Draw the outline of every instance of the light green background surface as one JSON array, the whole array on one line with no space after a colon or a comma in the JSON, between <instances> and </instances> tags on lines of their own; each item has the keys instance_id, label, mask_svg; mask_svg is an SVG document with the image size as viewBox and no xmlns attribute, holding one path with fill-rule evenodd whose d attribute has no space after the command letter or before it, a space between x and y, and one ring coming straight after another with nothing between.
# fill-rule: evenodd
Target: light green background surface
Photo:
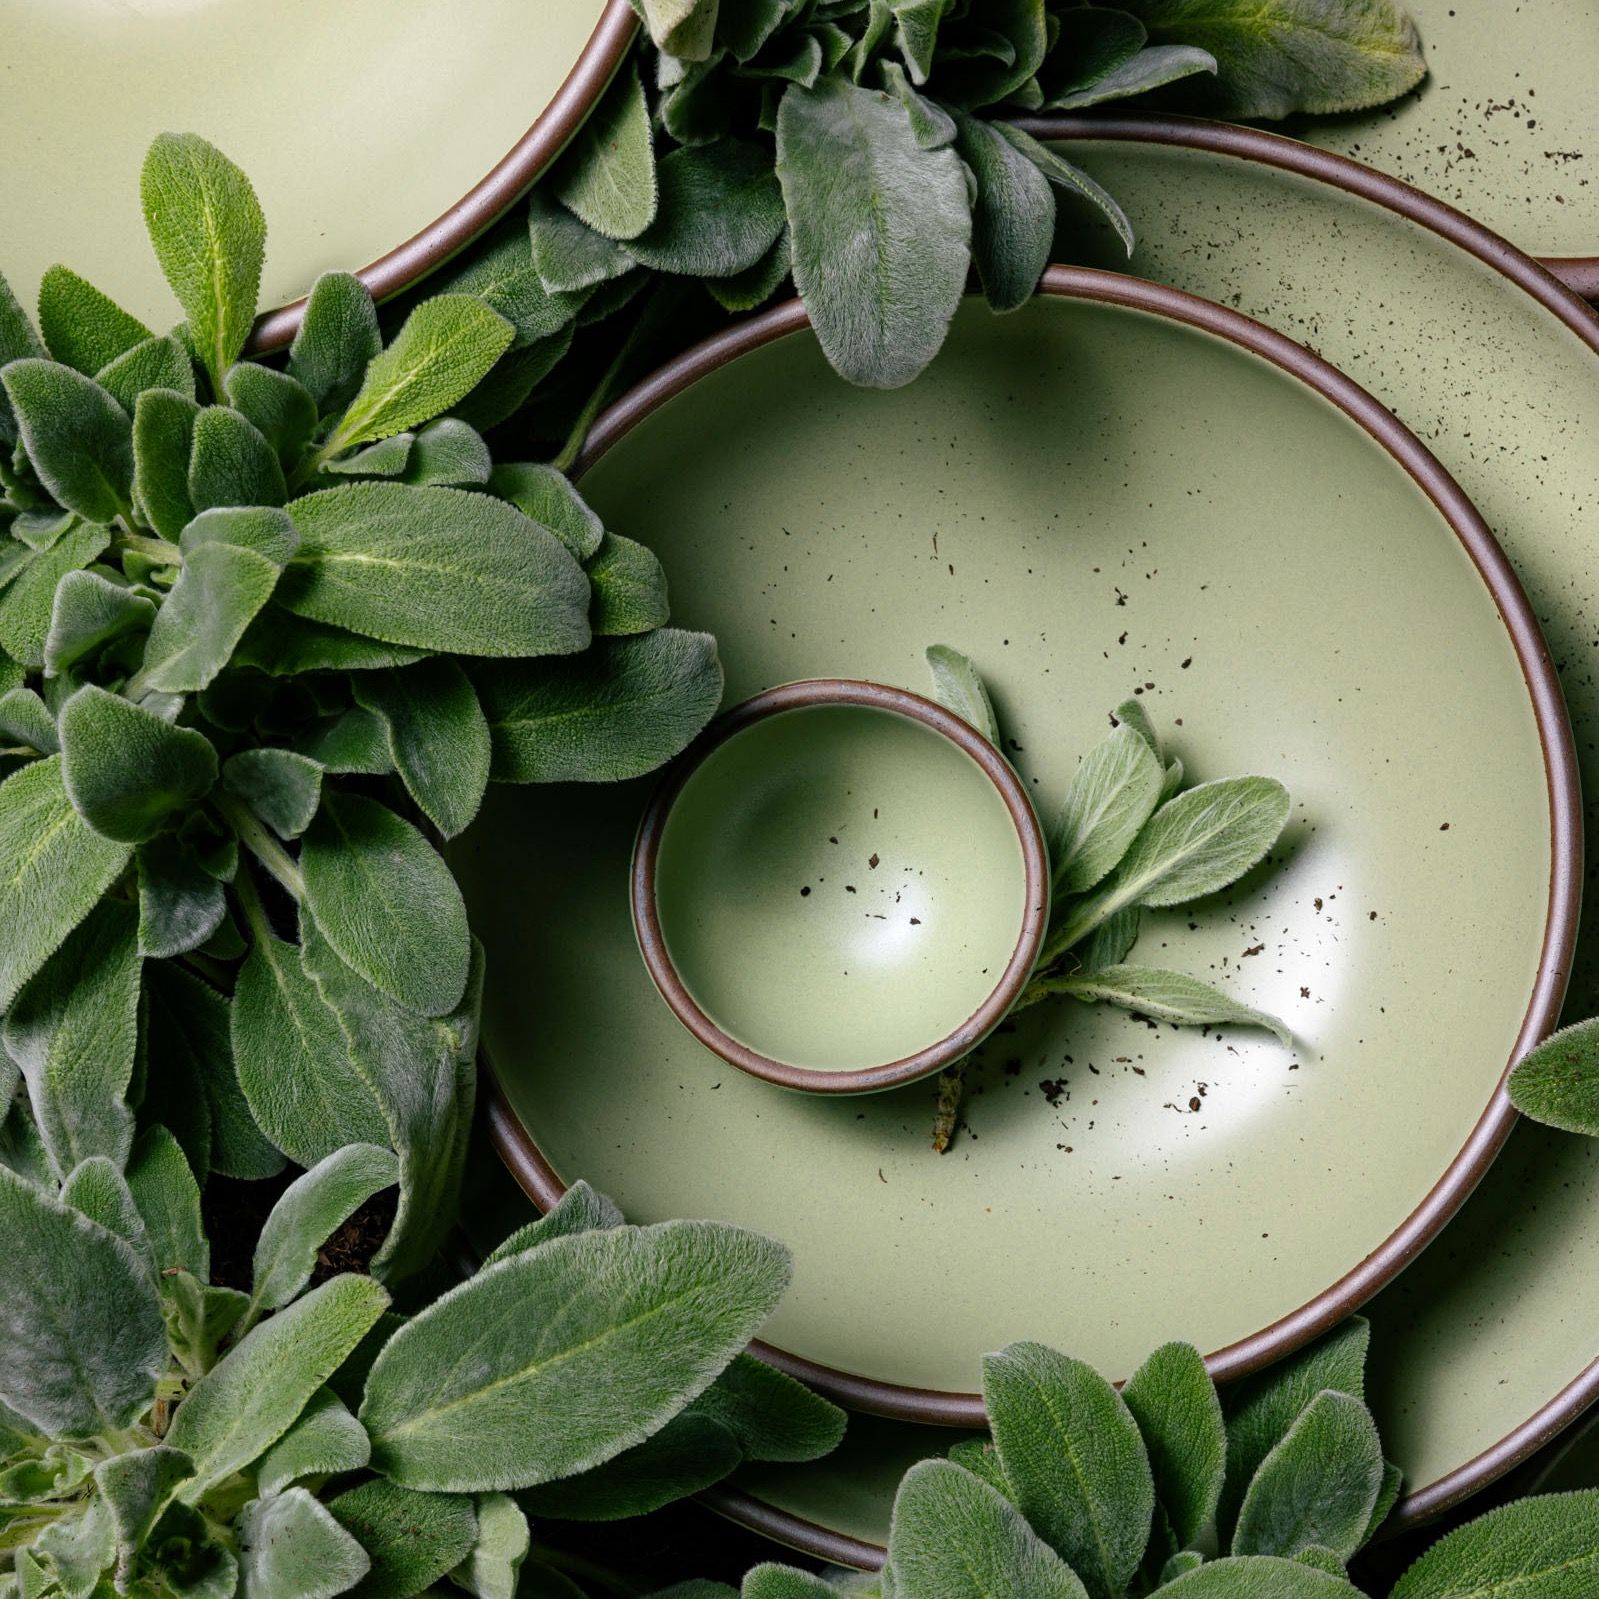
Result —
<instances>
[{"instance_id":1,"label":"light green background surface","mask_svg":"<svg viewBox=\"0 0 1599 1599\"><path fill-rule=\"evenodd\" d=\"M827 672L919 687L929 641L969 652L990 683L1018 766L1047 816L1114 705L1137 690L1195 779L1251 772L1279 775L1295 798L1281 857L1218 904L1151 917L1134 958L1194 971L1294 1028L1293 1050L1258 1032L1151 1029L1110 1008L1045 1005L992 1042L970 1088L967 1135L942 1159L929 1152L933 1086L834 1102L779 1092L715 1061L682 1030L653 991L633 946L624 880L643 788L498 792L456 856L490 964L483 1034L515 1104L558 1172L608 1190L631 1217L720 1216L779 1235L796 1249L796 1281L767 1329L771 1342L822 1364L905 1385L973 1391L982 1353L1017 1338L1044 1338L1120 1378L1165 1338L1217 1349L1267 1326L1339 1280L1408 1218L1461 1147L1501 1075L1528 1002L1544 924L1549 856L1545 778L1525 686L1489 594L1441 516L1380 445L1308 388L1231 345L1139 312L1042 300L1002 321L970 304L928 375L894 394L848 388L804 333L722 368L626 437L583 482L607 525L653 545L671 577L675 620L719 636L731 702L770 684Z\"/></svg>"},{"instance_id":2,"label":"light green background surface","mask_svg":"<svg viewBox=\"0 0 1599 1599\"><path fill-rule=\"evenodd\" d=\"M1599 256L1599 97L1594 90L1599 58L1599 0L1404 0L1420 27L1431 75L1419 89L1394 106L1350 117L1305 120L1290 131L1394 175L1461 208L1535 255Z\"/></svg>"},{"instance_id":3,"label":"light green background surface","mask_svg":"<svg viewBox=\"0 0 1599 1599\"><path fill-rule=\"evenodd\" d=\"M663 830L657 857L655 896L665 949L700 1009L736 1041L777 1062L823 1071L861 1070L902 1060L949 1039L990 999L1017 948L1027 908L1026 877L1018 829L995 783L963 749L933 728L887 710L837 705L792 709L750 725L710 753L679 792Z\"/></svg>"},{"instance_id":4,"label":"light green background surface","mask_svg":"<svg viewBox=\"0 0 1599 1599\"><path fill-rule=\"evenodd\" d=\"M148 142L162 130L199 131L245 168L257 189L270 226L262 308L295 300L322 270L364 266L437 219L492 169L543 111L575 63L605 7L600 0L210 0L0 0L0 121L6 155L0 167L0 267L25 305L33 303L42 270L57 260L69 265L159 329L178 318L146 243L138 199L138 174Z\"/></svg>"}]
</instances>

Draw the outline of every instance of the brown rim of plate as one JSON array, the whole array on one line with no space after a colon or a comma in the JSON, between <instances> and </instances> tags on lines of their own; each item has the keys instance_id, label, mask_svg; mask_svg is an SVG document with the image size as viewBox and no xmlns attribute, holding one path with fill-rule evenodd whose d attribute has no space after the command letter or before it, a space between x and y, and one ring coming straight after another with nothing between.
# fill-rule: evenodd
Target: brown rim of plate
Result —
<instances>
[{"instance_id":1,"label":"brown rim of plate","mask_svg":"<svg viewBox=\"0 0 1599 1599\"><path fill-rule=\"evenodd\" d=\"M1303 346L1241 314L1172 288L1097 269L1051 266L1040 283L1040 294L1137 309L1197 328L1259 355L1320 393L1381 443L1437 507L1473 561L1496 602L1527 682L1543 751L1550 803L1551 859L1548 917L1532 996L1506 1070L1555 1025L1566 986L1577 924L1582 866L1580 791L1573 742L1561 691L1533 611L1508 561L1476 509L1434 455L1372 395ZM1461 214L1343 158L1273 135L1185 118L1027 120L1029 130L1050 137L1188 143L1323 177L1411 215L1462 243L1531 291L1599 351L1599 318L1543 268ZM1420 1204L1388 1239L1336 1283L1272 1325L1207 1356L1207 1368L1219 1382L1242 1377L1292 1352L1356 1311L1412 1261L1462 1205L1500 1150L1517 1117L1501 1082L1463 1147ZM712 336L642 381L597 419L575 471L579 475L656 408L729 361L809 325L802 303L791 300ZM908 1421L969 1427L985 1424L981 1396L902 1387L821 1366L757 1341L752 1352L848 1408ZM489 1123L495 1147L525 1192L544 1210L558 1201L566 1186L520 1123L484 1050L489 1086ZM1433 1514L1463 1494L1478 1483L1453 1489L1458 1472L1406 1500L1410 1520ZM1598 1360L1586 1375L1591 1397L1599 1390ZM1492 1466L1473 1463L1483 1482L1496 1473ZM1506 1444L1502 1470L1519 1459ZM1528 1453L1548 1432L1539 1431L1521 1450Z\"/></svg>"},{"instance_id":2,"label":"brown rim of plate","mask_svg":"<svg viewBox=\"0 0 1599 1599\"><path fill-rule=\"evenodd\" d=\"M379 302L413 285L490 227L523 195L574 136L624 60L639 26L628 0L607 0L606 7L577 61L552 100L506 155L460 200L409 239L355 272ZM286 346L298 331L306 302L305 297L260 315L253 326L249 352L262 354Z\"/></svg>"},{"instance_id":3,"label":"brown rim of plate","mask_svg":"<svg viewBox=\"0 0 1599 1599\"><path fill-rule=\"evenodd\" d=\"M1550 257L1542 259L1542 264L1567 287L1580 296L1589 301L1599 302L1599 256L1589 257Z\"/></svg>"},{"instance_id":4,"label":"brown rim of plate","mask_svg":"<svg viewBox=\"0 0 1599 1599\"><path fill-rule=\"evenodd\" d=\"M703 1046L746 1073L785 1088L825 1095L843 1095L885 1090L915 1082L956 1061L976 1047L1007 1015L1029 978L1047 930L1050 898L1047 853L1040 824L1018 776L999 750L965 720L920 694L878 683L855 679L821 678L792 682L757 693L720 717L670 766L646 807L635 842L631 873L631 900L634 930L647 970L668 1007ZM888 712L930 728L964 751L998 791L1018 837L1023 857L1025 899L1017 942L995 987L974 1013L942 1039L909 1056L876 1066L834 1071L798 1066L768 1057L733 1038L707 1014L690 993L666 947L654 896L658 853L667 818L690 777L727 739L774 715L815 706L861 706Z\"/></svg>"}]
</instances>

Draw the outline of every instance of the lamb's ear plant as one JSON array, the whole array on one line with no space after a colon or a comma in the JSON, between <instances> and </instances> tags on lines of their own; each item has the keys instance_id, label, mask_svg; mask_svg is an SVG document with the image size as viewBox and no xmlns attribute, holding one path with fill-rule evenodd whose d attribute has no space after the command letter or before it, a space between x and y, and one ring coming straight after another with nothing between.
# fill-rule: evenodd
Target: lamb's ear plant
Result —
<instances>
[{"instance_id":1,"label":"lamb's ear plant","mask_svg":"<svg viewBox=\"0 0 1599 1599\"><path fill-rule=\"evenodd\" d=\"M1112 733L1082 759L1047 837L1052 875L1052 918L1038 962L1012 1013L1054 997L1115 1005L1156 1022L1196 1026L1243 1026L1267 1029L1286 1045L1292 1038L1284 1024L1184 972L1129 963L1145 908L1179 907L1225 889L1268 857L1289 818L1290 796L1279 781L1257 776L1213 780L1185 789L1182 761L1164 757L1156 730L1142 702L1134 697L1116 708ZM946 645L934 645L926 652L936 698L998 746L1004 747L990 698L972 661ZM933 1143L941 1154L951 1143L962 1097L965 1063L960 1061L941 1074Z\"/></svg>"},{"instance_id":2,"label":"lamb's ear plant","mask_svg":"<svg viewBox=\"0 0 1599 1599\"><path fill-rule=\"evenodd\" d=\"M490 782L609 781L641 775L677 752L715 712L723 680L711 638L668 627L665 575L647 547L606 529L561 473L538 462L498 462L457 408L518 339L517 328L479 296L453 291L417 303L385 346L370 295L345 273L319 279L286 363L246 359L266 227L246 176L197 136L161 135L150 149L141 186L149 234L187 322L153 333L63 267L45 275L38 332L0 281L0 959L0 1162L62 1181L91 1158L125 1169L142 1126L168 1124L195 1173L253 1177L320 1162L351 1142L385 1145L397 1157L401 1215L373 1269L391 1283L429 1262L448 1223L471 1113L481 956L436 841L470 824Z\"/></svg>"},{"instance_id":3,"label":"lamb's ear plant","mask_svg":"<svg viewBox=\"0 0 1599 1599\"><path fill-rule=\"evenodd\" d=\"M581 1186L539 1223L508 1240L471 1278L408 1318L372 1277L343 1273L311 1286L324 1240L362 1203L399 1180L397 1156L379 1145L346 1145L287 1187L259 1235L249 1292L212 1285L197 1183L175 1139L158 1125L141 1134L125 1174L105 1155L88 1156L58 1185L0 1168L0 1229L8 1249L7 1289L0 1301L0 1599L331 1599L342 1592L401 1599L426 1591L500 1599L545 1588L544 1518L627 1516L704 1487L747 1459L810 1459L838 1442L842 1413L740 1352L784 1292L791 1266L782 1246L725 1224L685 1222L629 1228L610 1204Z\"/></svg>"},{"instance_id":4,"label":"lamb's ear plant","mask_svg":"<svg viewBox=\"0 0 1599 1599\"><path fill-rule=\"evenodd\" d=\"M582 405L596 378L587 328L628 306L634 339L643 297L674 281L700 285L718 310L741 314L766 303L790 280L805 302L825 356L850 381L885 388L911 381L936 354L973 271L993 310L1010 311L1030 298L1053 249L1057 201L1104 214L1130 250L1134 226L1111 195L1071 161L1013 124L1028 113L1069 112L1203 81L1212 113L1237 117L1371 106L1409 91L1426 73L1414 24L1394 0L1143 0L1125 7L1038 0L634 0L651 38L529 203L446 281L485 297L517 325L517 338L466 415L484 425L505 420L561 362L583 370L561 412L575 445L592 413Z\"/></svg>"}]
</instances>

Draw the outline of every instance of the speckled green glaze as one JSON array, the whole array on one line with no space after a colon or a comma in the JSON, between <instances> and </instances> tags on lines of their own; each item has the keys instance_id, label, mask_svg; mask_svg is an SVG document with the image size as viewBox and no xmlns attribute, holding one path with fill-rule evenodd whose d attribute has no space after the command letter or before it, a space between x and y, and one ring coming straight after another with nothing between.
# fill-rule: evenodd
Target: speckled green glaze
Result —
<instances>
[{"instance_id":1,"label":"speckled green glaze","mask_svg":"<svg viewBox=\"0 0 1599 1599\"><path fill-rule=\"evenodd\" d=\"M270 240L260 303L273 307L302 295L323 269L361 267L411 238L463 198L511 149L556 96L606 9L602 0L460 0L445 6L415 0L52 0L4 0L6 160L0 171L0 266L24 304L32 304L43 269L58 260L74 268L154 326L165 328L177 315L144 237L138 194L140 164L150 140L162 130L196 131L213 140L251 175L269 222Z\"/></svg>"},{"instance_id":2,"label":"speckled green glaze","mask_svg":"<svg viewBox=\"0 0 1599 1599\"><path fill-rule=\"evenodd\" d=\"M499 794L455 857L491 962L483 1035L513 1104L559 1175L587 1177L641 1221L682 1214L730 1218L787 1239L798 1257L795 1284L767 1329L770 1343L820 1365L900 1386L972 1392L982 1352L1021 1337L1049 1339L1118 1377L1172 1336L1216 1351L1273 1324L1343 1278L1412 1214L1464 1144L1498 1084L1529 1003L1549 901L1548 789L1527 689L1489 592L1432 502L1371 436L1297 380L1229 343L1142 311L1049 299L1001 320L969 304L929 374L890 395L845 387L802 332L724 365L627 433L583 480L606 524L651 541L672 575L675 618L718 634L732 701L775 682L826 672L915 686L929 641L968 652L991 683L1017 764L1047 812L1118 701L1139 693L1194 778L1265 771L1294 794L1293 822L1275 861L1216 904L1148 918L1138 957L1203 973L1295 1029L1292 1050L1262 1034L1150 1028L1106 1007L1044 1006L992 1042L971 1082L966 1133L942 1160L929 1152L930 1087L824 1104L714 1069L655 998L633 946L622 876L642 798L639 788Z\"/></svg>"},{"instance_id":3,"label":"speckled green glaze","mask_svg":"<svg viewBox=\"0 0 1599 1599\"><path fill-rule=\"evenodd\" d=\"M1469 213L1534 255L1599 257L1599 104L1595 95L1595 69L1599 59L1599 0L1404 0L1421 30L1430 76L1418 89L1393 106L1354 116L1300 120L1286 130L1403 179Z\"/></svg>"},{"instance_id":4,"label":"speckled green glaze","mask_svg":"<svg viewBox=\"0 0 1599 1599\"><path fill-rule=\"evenodd\" d=\"M853 1072L915 1056L958 1031L993 993L1021 937L1028 905L1026 870L1016 824L993 783L971 757L937 730L891 711L856 705L811 705L745 725L695 766L671 803L655 857L654 898L665 954L701 1010L733 1039L772 1060L825 1073Z\"/></svg>"}]
</instances>

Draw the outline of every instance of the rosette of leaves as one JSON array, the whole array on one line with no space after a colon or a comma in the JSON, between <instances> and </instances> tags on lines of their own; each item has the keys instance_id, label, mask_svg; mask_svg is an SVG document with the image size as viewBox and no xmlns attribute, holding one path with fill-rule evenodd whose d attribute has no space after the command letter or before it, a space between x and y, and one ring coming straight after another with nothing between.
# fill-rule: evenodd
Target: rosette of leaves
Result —
<instances>
[{"instance_id":1,"label":"rosette of leaves","mask_svg":"<svg viewBox=\"0 0 1599 1599\"><path fill-rule=\"evenodd\" d=\"M396 1154L378 1144L348 1144L287 1187L259 1233L248 1292L212 1285L197 1183L177 1141L159 1124L141 1134L125 1171L103 1154L86 1157L60 1183L0 1168L0 1231L9 1254L0 1367L0 1599L318 1599L460 1593L491 1599L560 1589L536 1533L550 1516L627 1516L706 1486L746 1459L810 1459L838 1442L844 1416L795 1382L739 1353L782 1295L791 1265L781 1245L725 1224L684 1222L629 1228L609 1202L580 1185L546 1216L506 1240L473 1276L412 1316L401 1315L374 1278L345 1272L311 1286L321 1244L363 1201L400 1180Z\"/></svg>"},{"instance_id":2,"label":"rosette of leaves","mask_svg":"<svg viewBox=\"0 0 1599 1599\"><path fill-rule=\"evenodd\" d=\"M1058 817L1047 834L1052 880L1052 920L1033 973L1012 1012L1053 997L1112 1004L1154 1021L1183 1025L1264 1027L1288 1045L1292 1036L1280 1021L1183 972L1129 964L1144 908L1177 908L1225 889L1267 858L1288 820L1291 799L1281 782L1256 776L1214 780L1185 789L1183 763L1163 756L1158 733L1136 697L1116 707L1113 733L1084 758L1067 790ZM935 697L1003 751L1004 746L992 702L972 661L950 647L936 644L927 651ZM964 1082L964 1061L942 1073L933 1147L942 1154L952 1139Z\"/></svg>"},{"instance_id":3,"label":"rosette of leaves","mask_svg":"<svg viewBox=\"0 0 1599 1599\"><path fill-rule=\"evenodd\" d=\"M399 1157L400 1217L374 1269L390 1282L428 1262L449 1219L471 1112L480 967L459 891L429 835L455 836L473 819L488 783L626 779L674 755L715 711L722 679L711 638L668 628L665 577L646 547L607 531L560 473L537 463L497 463L456 407L516 339L514 326L478 296L455 292L420 302L384 346L370 296L349 274L322 277L282 367L241 359L255 308L266 234L254 193L241 171L196 136L161 136L142 173L148 231L187 322L157 335L63 267L45 275L37 329L0 284L0 1114L0 1159L65 1176L91 1156L124 1166L141 1124L166 1121L196 1172L259 1178L291 1161L308 1168L350 1142L386 1145Z\"/></svg>"},{"instance_id":4,"label":"rosette of leaves","mask_svg":"<svg viewBox=\"0 0 1599 1599\"><path fill-rule=\"evenodd\" d=\"M1031 297L1053 246L1057 193L1103 211L1131 250L1133 228L1113 198L1076 166L1011 123L1025 113L1084 109L1217 74L1208 105L1223 114L1284 116L1293 109L1347 109L1383 102L1411 88L1425 73L1414 25L1393 0L1153 0L1117 7L1051 0L634 0L654 43L638 69L627 65L584 130L531 199L527 235L510 223L456 281L481 290L492 281L508 314L519 306L528 343L494 378L497 405L518 406L563 354L575 326L608 315L658 275L701 282L722 309L742 313L763 304L792 276L829 361L850 381L889 388L910 381L936 354L973 270L994 310L1011 310Z\"/></svg>"}]
</instances>

